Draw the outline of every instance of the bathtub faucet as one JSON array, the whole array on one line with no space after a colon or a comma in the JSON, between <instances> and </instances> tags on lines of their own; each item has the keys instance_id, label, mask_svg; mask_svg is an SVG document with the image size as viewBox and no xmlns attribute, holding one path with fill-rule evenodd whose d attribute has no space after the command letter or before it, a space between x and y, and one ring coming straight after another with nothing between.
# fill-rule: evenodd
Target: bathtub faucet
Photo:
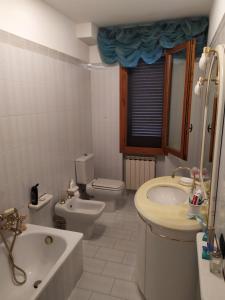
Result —
<instances>
[{"instance_id":1,"label":"bathtub faucet","mask_svg":"<svg viewBox=\"0 0 225 300\"><path fill-rule=\"evenodd\" d=\"M17 209L15 208L8 208L10 209L6 209L3 213L0 214L0 230L7 231L11 231L17 234L18 235L23 231L26 229L24 224L23 223L24 219L25 221L26 216L20 216Z\"/></svg>"},{"instance_id":2,"label":"bathtub faucet","mask_svg":"<svg viewBox=\"0 0 225 300\"><path fill-rule=\"evenodd\" d=\"M0 237L2 240L8 253L8 256L9 266L11 270L12 275L13 283L17 285L23 285L27 280L27 274L22 268L15 264L14 260L13 251L17 236L23 232L26 228L23 222L25 218L25 216L20 216L17 209L15 208L10 208L1 213L0 216ZM11 241L8 241L5 236L6 231L11 231L13 236Z\"/></svg>"}]
</instances>

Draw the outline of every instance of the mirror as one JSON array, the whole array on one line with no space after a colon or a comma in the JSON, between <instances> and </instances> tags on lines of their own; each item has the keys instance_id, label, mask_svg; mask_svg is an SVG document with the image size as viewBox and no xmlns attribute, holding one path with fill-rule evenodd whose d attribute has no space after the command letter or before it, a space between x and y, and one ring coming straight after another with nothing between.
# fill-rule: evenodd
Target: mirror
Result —
<instances>
[{"instance_id":1,"label":"mirror","mask_svg":"<svg viewBox=\"0 0 225 300\"><path fill-rule=\"evenodd\" d=\"M219 57L215 56L211 66L211 73L208 90L208 94L207 103L208 101L206 117L206 122L204 130L205 137L203 157L203 164L202 168L203 168L202 172L203 177L206 177L211 178L212 174L212 165L214 146L215 135L216 125L217 110L217 106L218 96L217 98L218 90L218 86L216 83L215 79L217 78L218 74L218 58ZM206 72L206 78L209 74L209 67Z\"/></svg>"},{"instance_id":2,"label":"mirror","mask_svg":"<svg viewBox=\"0 0 225 300\"><path fill-rule=\"evenodd\" d=\"M223 133L224 119L224 113L225 93L224 89L225 85L224 66L225 66L224 57L224 45L219 45L214 49L207 49L209 58L208 67L203 80L205 89L204 92L204 105L205 103L204 114L202 144L201 152L200 175L201 186L204 192L204 196L208 201L209 206L208 211L208 224L209 238L208 242L213 246L214 240L215 223L216 209L218 198L222 204L220 197L224 197L222 192L217 193L218 186L223 186L223 183L220 184L219 170L220 162L223 162L223 158L221 155L221 149ZM207 168L210 176L205 183L204 168ZM221 215L220 213L217 218L220 219ZM222 217L224 221L224 216L222 216Z\"/></svg>"},{"instance_id":3,"label":"mirror","mask_svg":"<svg viewBox=\"0 0 225 300\"><path fill-rule=\"evenodd\" d=\"M185 160L187 159L189 133L190 129L191 99L192 82L195 54L195 41L194 40L183 43L172 49L167 50L165 56L166 64L164 97L166 106L165 111L168 112L165 117L166 121L166 127L164 141L164 147L166 154L170 153Z\"/></svg>"}]
</instances>

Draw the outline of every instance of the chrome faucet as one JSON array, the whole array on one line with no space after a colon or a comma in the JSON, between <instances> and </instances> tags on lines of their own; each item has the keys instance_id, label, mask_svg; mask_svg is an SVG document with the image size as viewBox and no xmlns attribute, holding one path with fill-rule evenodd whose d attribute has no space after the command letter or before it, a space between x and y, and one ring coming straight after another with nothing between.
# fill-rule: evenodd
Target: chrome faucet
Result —
<instances>
[{"instance_id":1,"label":"chrome faucet","mask_svg":"<svg viewBox=\"0 0 225 300\"><path fill-rule=\"evenodd\" d=\"M175 168L171 175L172 178L174 178L176 173L177 172L181 170L185 170L189 171L190 176L191 178L191 169L188 167L179 166L178 168L177 166L176 170Z\"/></svg>"},{"instance_id":2,"label":"chrome faucet","mask_svg":"<svg viewBox=\"0 0 225 300\"><path fill-rule=\"evenodd\" d=\"M176 173L177 172L181 170L187 170L189 172L190 178L192 177L191 170L189 167L186 167L180 166L175 169L174 170L171 175L172 178L174 178ZM191 190L192 193L196 188L196 178L194 173L193 175L193 180Z\"/></svg>"},{"instance_id":3,"label":"chrome faucet","mask_svg":"<svg viewBox=\"0 0 225 300\"><path fill-rule=\"evenodd\" d=\"M69 192L67 190L65 197L60 200L59 201L60 204L65 204L67 200L71 198L71 196Z\"/></svg>"}]
</instances>

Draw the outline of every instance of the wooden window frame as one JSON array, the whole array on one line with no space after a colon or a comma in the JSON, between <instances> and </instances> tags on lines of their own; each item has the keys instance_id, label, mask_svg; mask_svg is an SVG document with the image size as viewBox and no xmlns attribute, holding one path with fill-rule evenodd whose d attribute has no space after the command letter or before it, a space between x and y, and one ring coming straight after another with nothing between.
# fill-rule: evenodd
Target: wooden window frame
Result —
<instances>
[{"instance_id":1,"label":"wooden window frame","mask_svg":"<svg viewBox=\"0 0 225 300\"><path fill-rule=\"evenodd\" d=\"M164 87L163 91L164 95L163 100L163 116L162 139L162 148L127 146L127 137L128 129L127 131L128 117L128 71L125 67L120 67L120 152L124 154L143 155L167 155L170 153L185 160L187 159L188 151L191 109L192 88L195 54L195 50L196 40L191 40L181 44L172 49L167 50L165 56L164 83ZM181 150L179 151L168 147L169 129L169 116L172 75L172 55L186 48L187 53L186 57L185 80L183 114L182 121Z\"/></svg>"},{"instance_id":2,"label":"wooden window frame","mask_svg":"<svg viewBox=\"0 0 225 300\"><path fill-rule=\"evenodd\" d=\"M211 133L210 141L209 158L209 162L212 162L213 160L214 145L215 137L216 128L217 114L217 110L218 96L214 97L213 110L212 120L211 127L209 123L208 126L207 130Z\"/></svg>"},{"instance_id":3,"label":"wooden window frame","mask_svg":"<svg viewBox=\"0 0 225 300\"><path fill-rule=\"evenodd\" d=\"M184 160L187 160L189 139L190 125L191 110L192 90L193 76L195 57L195 52L196 40L194 39L179 45L172 49L167 50L165 54L165 73L164 96L164 101L165 107L163 121L164 121L163 126L164 131L163 138L163 146L165 154L168 155L170 153ZM173 54L174 54L183 50L186 49L186 58L185 77L185 81L183 103L182 123L181 140L181 147L179 151L168 146L169 138L169 120L170 104L171 90L172 76L172 72L173 62L172 64Z\"/></svg>"}]
</instances>

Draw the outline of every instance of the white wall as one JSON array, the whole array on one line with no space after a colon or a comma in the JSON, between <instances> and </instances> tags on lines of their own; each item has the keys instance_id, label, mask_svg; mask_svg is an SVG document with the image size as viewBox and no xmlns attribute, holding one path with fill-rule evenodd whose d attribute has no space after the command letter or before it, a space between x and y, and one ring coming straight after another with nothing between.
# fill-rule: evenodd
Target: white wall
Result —
<instances>
[{"instance_id":1,"label":"white wall","mask_svg":"<svg viewBox=\"0 0 225 300\"><path fill-rule=\"evenodd\" d=\"M214 0L212 6L210 13L209 24L208 42L210 44L221 20L225 12L225 1L223 0Z\"/></svg>"},{"instance_id":2,"label":"white wall","mask_svg":"<svg viewBox=\"0 0 225 300\"><path fill-rule=\"evenodd\" d=\"M102 63L100 55L98 48L98 46L94 45L96 46L90 46L89 49L89 62L93 64L100 64Z\"/></svg>"},{"instance_id":3,"label":"white wall","mask_svg":"<svg viewBox=\"0 0 225 300\"><path fill-rule=\"evenodd\" d=\"M40 194L47 192L53 194L55 202L65 195L70 178L74 176L74 159L84 153L92 151L91 130L90 72L75 64L71 63L66 57L34 43L26 42L17 37L0 32L0 146L0 211L10 207L16 207L28 214L27 206L30 200L30 189L33 184L40 183Z\"/></svg>"},{"instance_id":4,"label":"white wall","mask_svg":"<svg viewBox=\"0 0 225 300\"><path fill-rule=\"evenodd\" d=\"M95 156L95 177L104 177L114 179L122 179L122 156L119 152L119 66L114 67L109 67L102 69L91 69L91 92L92 114L92 124L93 144L93 148Z\"/></svg>"},{"instance_id":5,"label":"white wall","mask_svg":"<svg viewBox=\"0 0 225 300\"><path fill-rule=\"evenodd\" d=\"M88 46L76 38L76 30L75 25L76 24L42 1L38 0L0 0L0 29L1 29L19 36L64 53L70 55L83 61L89 61L89 51Z\"/></svg>"}]
</instances>

